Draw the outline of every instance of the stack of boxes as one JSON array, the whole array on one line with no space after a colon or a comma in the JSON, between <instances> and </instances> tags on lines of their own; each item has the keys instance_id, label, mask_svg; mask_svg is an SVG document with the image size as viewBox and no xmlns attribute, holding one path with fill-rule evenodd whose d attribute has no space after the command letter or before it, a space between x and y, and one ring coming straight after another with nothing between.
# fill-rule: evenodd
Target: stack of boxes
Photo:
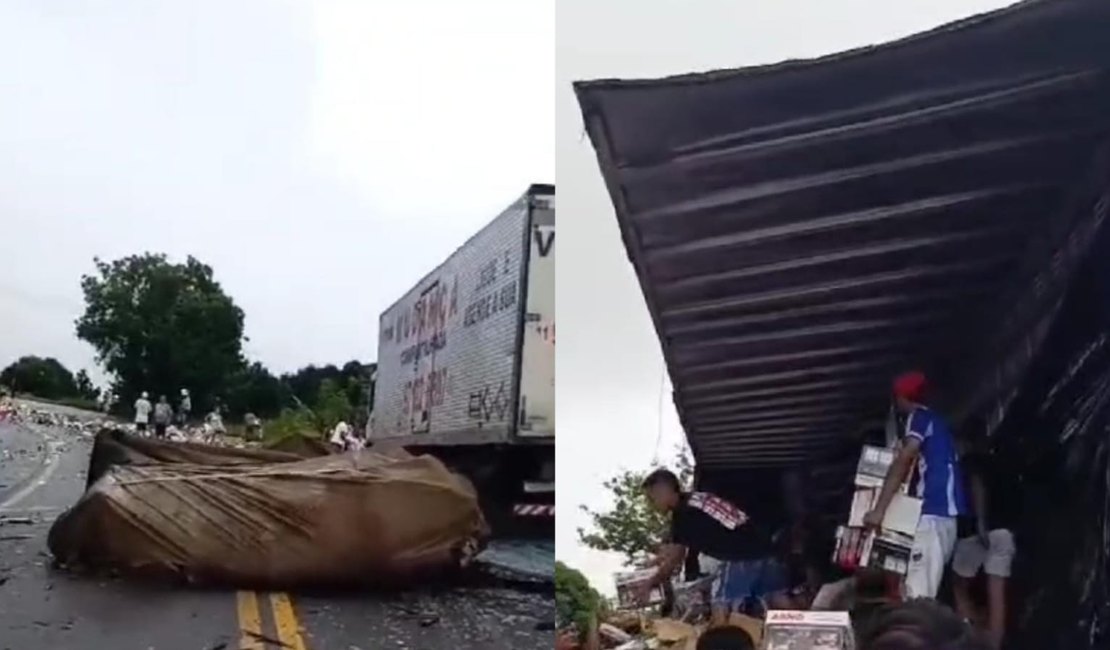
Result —
<instances>
[{"instance_id":1,"label":"stack of boxes","mask_svg":"<svg viewBox=\"0 0 1110 650\"><path fill-rule=\"evenodd\" d=\"M837 529L837 543L834 561L846 569L875 568L902 575L906 574L915 533L921 513L921 500L907 495L907 485L903 485L888 508L879 531L872 532L864 529L863 516L874 507L889 468L893 461L895 450L871 446L864 446L855 477L855 489L848 524Z\"/></svg>"}]
</instances>

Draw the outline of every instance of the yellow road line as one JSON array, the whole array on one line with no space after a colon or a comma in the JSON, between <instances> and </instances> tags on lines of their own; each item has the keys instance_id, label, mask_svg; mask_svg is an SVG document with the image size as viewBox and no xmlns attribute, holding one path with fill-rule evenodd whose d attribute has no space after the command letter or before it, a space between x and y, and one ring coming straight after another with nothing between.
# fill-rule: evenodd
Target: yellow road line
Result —
<instances>
[{"instance_id":1,"label":"yellow road line","mask_svg":"<svg viewBox=\"0 0 1110 650\"><path fill-rule=\"evenodd\" d=\"M294 650L306 650L300 631L300 625L288 594L282 593L271 593L270 597L278 638L285 646Z\"/></svg>"},{"instance_id":2,"label":"yellow road line","mask_svg":"<svg viewBox=\"0 0 1110 650\"><path fill-rule=\"evenodd\" d=\"M240 650L264 650L262 641L249 633L262 634L262 625L258 601L256 592L250 591L237 591L237 605L238 621L241 633L239 644Z\"/></svg>"}]
</instances>

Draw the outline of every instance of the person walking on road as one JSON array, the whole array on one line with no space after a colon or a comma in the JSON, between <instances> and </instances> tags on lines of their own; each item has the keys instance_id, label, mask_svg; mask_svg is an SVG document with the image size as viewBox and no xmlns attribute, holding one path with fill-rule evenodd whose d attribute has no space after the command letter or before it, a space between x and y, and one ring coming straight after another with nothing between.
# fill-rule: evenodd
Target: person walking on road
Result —
<instances>
[{"instance_id":1,"label":"person walking on road","mask_svg":"<svg viewBox=\"0 0 1110 650\"><path fill-rule=\"evenodd\" d=\"M135 415L135 424L138 432L145 435L147 431L152 408L148 393L144 391L136 401L134 405Z\"/></svg>"},{"instance_id":2,"label":"person walking on road","mask_svg":"<svg viewBox=\"0 0 1110 650\"><path fill-rule=\"evenodd\" d=\"M864 524L870 529L879 529L893 498L917 466L916 486L911 485L911 493L922 500L922 510L911 553L909 569L905 581L905 591L908 598L936 598L947 565L952 556L958 535L958 517L965 516L969 509L965 496L963 478L954 438L945 419L926 405L927 381L922 372L909 372L895 379L893 390L896 406L906 417L905 431L901 445L888 471L874 508L864 516Z\"/></svg>"},{"instance_id":3,"label":"person walking on road","mask_svg":"<svg viewBox=\"0 0 1110 650\"><path fill-rule=\"evenodd\" d=\"M154 417L155 433L156 437L161 439L165 437L168 425L172 422L173 416L173 410L165 395L161 395L158 402L154 408Z\"/></svg>"},{"instance_id":4,"label":"person walking on road","mask_svg":"<svg viewBox=\"0 0 1110 650\"><path fill-rule=\"evenodd\" d=\"M191 413L191 398L188 389L182 387L181 392L181 397L177 414L179 425L184 427L187 423Z\"/></svg>"}]
</instances>

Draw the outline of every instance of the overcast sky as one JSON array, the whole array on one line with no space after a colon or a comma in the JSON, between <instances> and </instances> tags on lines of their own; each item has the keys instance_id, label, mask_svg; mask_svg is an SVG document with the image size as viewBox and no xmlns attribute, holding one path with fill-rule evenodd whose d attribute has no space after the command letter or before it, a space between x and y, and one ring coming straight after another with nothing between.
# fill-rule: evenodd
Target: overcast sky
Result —
<instances>
[{"instance_id":1,"label":"overcast sky","mask_svg":"<svg viewBox=\"0 0 1110 650\"><path fill-rule=\"evenodd\" d=\"M534 182L554 182L554 0L381 1L365 0L115 0L111 2L6 0L0 10L0 368L22 354L55 355L73 370L92 365L92 349L75 338L73 322L83 308L79 280L97 256L112 258L147 251L164 252L177 261L191 253L214 267L217 278L246 313L247 354L282 372L307 364L374 359L378 314Z\"/></svg>"},{"instance_id":2,"label":"overcast sky","mask_svg":"<svg viewBox=\"0 0 1110 650\"><path fill-rule=\"evenodd\" d=\"M648 467L657 454L665 460L684 438L668 394L660 410L659 394L664 361L633 271L620 240L613 209L601 179L593 149L583 134L580 111L570 85L572 81L599 78L650 78L681 73L773 63L789 58L807 58L902 37L958 19L1011 4L994 0L943 0L881 3L874 0L700 0L694 3L675 0L559 0L557 26L557 163L561 240L557 295L561 323L557 375L559 408L557 557L584 571L597 588L612 594L611 572L620 567L619 558L582 548L575 530L587 523L578 506L602 507L608 502L600 482L620 468Z\"/></svg>"}]
</instances>

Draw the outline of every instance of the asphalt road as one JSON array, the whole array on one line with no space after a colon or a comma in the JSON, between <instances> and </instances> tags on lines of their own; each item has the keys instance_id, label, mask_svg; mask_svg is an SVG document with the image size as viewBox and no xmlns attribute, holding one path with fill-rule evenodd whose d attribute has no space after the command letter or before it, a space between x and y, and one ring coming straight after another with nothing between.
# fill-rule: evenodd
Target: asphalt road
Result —
<instances>
[{"instance_id":1,"label":"asphalt road","mask_svg":"<svg viewBox=\"0 0 1110 650\"><path fill-rule=\"evenodd\" d=\"M296 650L365 650L410 648L414 650L545 649L553 647L554 600L550 589L524 588L488 582L482 586L425 587L394 594L298 594L213 590L193 590L133 584L123 580L98 580L75 576L53 569L46 547L46 536L53 518L77 500L84 487L84 473L91 441L67 430L5 422L0 424L0 650L22 650L27 648L149 650L215 650L292 648Z\"/></svg>"}]
</instances>

